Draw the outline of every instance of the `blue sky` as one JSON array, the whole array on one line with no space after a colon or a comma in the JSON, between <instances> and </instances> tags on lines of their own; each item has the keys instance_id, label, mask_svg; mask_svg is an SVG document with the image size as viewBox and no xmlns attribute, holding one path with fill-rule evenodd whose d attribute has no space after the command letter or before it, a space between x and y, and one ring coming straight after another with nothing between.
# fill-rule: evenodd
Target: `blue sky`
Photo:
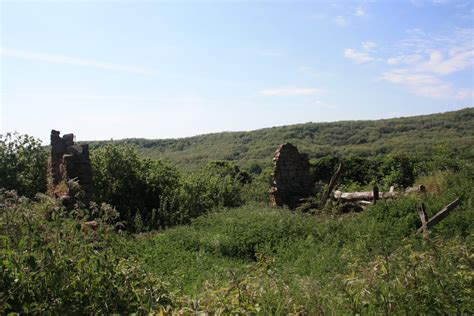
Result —
<instances>
[{"instance_id":1,"label":"blue sky","mask_svg":"<svg viewBox=\"0 0 474 316\"><path fill-rule=\"evenodd\" d=\"M231 130L248 130L295 123L397 117L455 110L473 105L474 75L474 8L471 1L427 0L399 1L244 1L177 1L173 2L159 1L4 1L0 2L1 17L0 68L1 79L0 132L15 131L36 136L47 142L51 129L76 133L78 140L115 139L130 137L168 138Z\"/></svg>"}]
</instances>

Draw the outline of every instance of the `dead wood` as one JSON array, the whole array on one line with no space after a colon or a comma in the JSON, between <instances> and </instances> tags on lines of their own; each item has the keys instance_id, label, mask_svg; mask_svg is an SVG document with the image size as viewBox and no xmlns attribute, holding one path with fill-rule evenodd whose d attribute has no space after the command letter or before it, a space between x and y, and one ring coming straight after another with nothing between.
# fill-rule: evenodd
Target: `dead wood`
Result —
<instances>
[{"instance_id":1,"label":"dead wood","mask_svg":"<svg viewBox=\"0 0 474 316\"><path fill-rule=\"evenodd\" d=\"M430 229L436 225L449 215L452 211L458 207L462 199L458 198L453 201L447 205L430 219L427 223L426 226L427 229ZM422 232L423 230L423 225L418 231L418 233Z\"/></svg>"},{"instance_id":2,"label":"dead wood","mask_svg":"<svg viewBox=\"0 0 474 316\"><path fill-rule=\"evenodd\" d=\"M341 174L342 170L342 163L340 163L335 173L332 177L330 181L328 186L323 194L319 208L323 208L326 204L326 203L338 180Z\"/></svg>"}]
</instances>

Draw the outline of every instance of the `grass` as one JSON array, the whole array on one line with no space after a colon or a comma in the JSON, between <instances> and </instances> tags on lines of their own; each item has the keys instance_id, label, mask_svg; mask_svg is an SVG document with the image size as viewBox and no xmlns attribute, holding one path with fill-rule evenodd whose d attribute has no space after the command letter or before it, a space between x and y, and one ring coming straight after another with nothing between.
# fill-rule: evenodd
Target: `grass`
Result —
<instances>
[{"instance_id":1,"label":"grass","mask_svg":"<svg viewBox=\"0 0 474 316\"><path fill-rule=\"evenodd\" d=\"M435 174L423 180L442 183L436 193L381 202L360 214L337 214L329 210L317 216L254 204L212 212L195 219L191 224L157 232L133 235L118 233L112 225L113 210L106 206L96 207L96 217L100 224L97 231L82 230L80 224L91 218L79 209L70 214L57 213L57 203L51 200L35 202L1 193L0 239L8 246L0 252L0 300L3 312L48 313L84 312L91 313L137 312L142 315L151 312L183 314L206 312L221 314L434 314L474 314L474 241L472 193L474 180L470 171L461 174ZM430 216L457 196L463 196L462 205L433 230L428 241L415 233L420 224L416 209L416 204L424 201Z\"/></svg>"}]
</instances>

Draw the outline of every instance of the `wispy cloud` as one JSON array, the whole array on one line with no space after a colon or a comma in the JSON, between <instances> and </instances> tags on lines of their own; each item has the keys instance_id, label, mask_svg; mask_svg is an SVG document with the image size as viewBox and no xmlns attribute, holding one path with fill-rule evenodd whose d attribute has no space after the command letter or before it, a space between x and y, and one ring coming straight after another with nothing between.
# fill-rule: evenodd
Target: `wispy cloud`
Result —
<instances>
[{"instance_id":1,"label":"wispy cloud","mask_svg":"<svg viewBox=\"0 0 474 316\"><path fill-rule=\"evenodd\" d=\"M287 96L308 95L312 95L317 94L322 92L322 89L303 87L288 87L286 88L278 88L264 89L260 91L260 95L261 94L265 96Z\"/></svg>"},{"instance_id":2,"label":"wispy cloud","mask_svg":"<svg viewBox=\"0 0 474 316\"><path fill-rule=\"evenodd\" d=\"M422 70L444 75L452 74L452 73L463 70L469 67L472 67L474 62L474 50L462 50L455 52L451 52L445 59L445 54L441 51L435 50L431 52L430 51L428 59L417 66Z\"/></svg>"},{"instance_id":3,"label":"wispy cloud","mask_svg":"<svg viewBox=\"0 0 474 316\"><path fill-rule=\"evenodd\" d=\"M398 85L405 86L412 92L418 95L434 98L468 99L473 97L473 92L472 88L463 88L457 87L444 76L474 68L474 53L472 43L472 38L474 38L474 28L462 29L453 29L449 35L443 35L431 36L418 29L408 30L409 37L396 46L401 53L398 55L387 59L387 64L395 68L385 72L381 75L380 79Z\"/></svg>"},{"instance_id":4,"label":"wispy cloud","mask_svg":"<svg viewBox=\"0 0 474 316\"><path fill-rule=\"evenodd\" d=\"M360 64L371 62L375 60L375 58L371 56L366 52L359 52L354 49L345 49L344 53L344 57L352 60Z\"/></svg>"},{"instance_id":5,"label":"wispy cloud","mask_svg":"<svg viewBox=\"0 0 474 316\"><path fill-rule=\"evenodd\" d=\"M34 52L14 49L4 48L0 48L0 55L21 59L30 60L53 63L62 64L103 69L115 71L139 74L152 74L153 72L146 69L128 65L124 65L105 62L79 58L66 56L62 55L55 55L53 54Z\"/></svg>"},{"instance_id":6,"label":"wispy cloud","mask_svg":"<svg viewBox=\"0 0 474 316\"><path fill-rule=\"evenodd\" d=\"M368 52L372 52L376 49L377 45L377 44L371 41L364 41L363 43L362 41L362 46L364 50Z\"/></svg>"},{"instance_id":7,"label":"wispy cloud","mask_svg":"<svg viewBox=\"0 0 474 316\"><path fill-rule=\"evenodd\" d=\"M346 19L342 16L337 16L334 20L335 23L340 27L344 27L348 25L348 23Z\"/></svg>"},{"instance_id":8,"label":"wispy cloud","mask_svg":"<svg viewBox=\"0 0 474 316\"><path fill-rule=\"evenodd\" d=\"M389 58L387 59L387 63L390 65L411 64L413 64L419 61L423 58L422 55L418 54L407 54L405 55L401 55L394 57Z\"/></svg>"},{"instance_id":9,"label":"wispy cloud","mask_svg":"<svg viewBox=\"0 0 474 316\"><path fill-rule=\"evenodd\" d=\"M405 86L412 92L418 95L432 98L443 99L468 99L474 96L473 91L469 89L458 89L454 87L452 83L443 80L435 76L422 73L415 73L405 70L396 69L398 70L389 71L382 74L381 79L394 84Z\"/></svg>"},{"instance_id":10,"label":"wispy cloud","mask_svg":"<svg viewBox=\"0 0 474 316\"><path fill-rule=\"evenodd\" d=\"M366 12L361 8L357 8L355 12L355 15L361 17L361 16L365 16L366 14Z\"/></svg>"}]
</instances>

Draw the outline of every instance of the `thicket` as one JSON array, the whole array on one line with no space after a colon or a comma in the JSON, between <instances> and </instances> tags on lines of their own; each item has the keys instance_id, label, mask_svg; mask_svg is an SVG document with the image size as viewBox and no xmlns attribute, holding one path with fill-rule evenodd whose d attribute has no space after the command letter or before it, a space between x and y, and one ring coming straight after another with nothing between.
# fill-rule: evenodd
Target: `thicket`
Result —
<instances>
[{"instance_id":1,"label":"thicket","mask_svg":"<svg viewBox=\"0 0 474 316\"><path fill-rule=\"evenodd\" d=\"M211 162L205 167L190 174L182 174L172 165L149 159L141 159L135 149L130 146L117 146L109 145L92 151L91 157L94 174L94 182L96 193L95 199L100 202L105 202L115 206L119 212L121 220L127 222L127 227L133 231L143 231L157 229L185 223L198 216L219 207L234 207L242 204L242 187L250 182L250 176L235 165L227 162Z\"/></svg>"},{"instance_id":2,"label":"thicket","mask_svg":"<svg viewBox=\"0 0 474 316\"><path fill-rule=\"evenodd\" d=\"M36 193L46 191L47 154L42 148L39 140L27 135L21 135L17 133L8 133L4 135L0 135L0 188L7 188L11 190L16 190L18 194L30 197L34 197Z\"/></svg>"},{"instance_id":3,"label":"thicket","mask_svg":"<svg viewBox=\"0 0 474 316\"><path fill-rule=\"evenodd\" d=\"M66 213L61 206L59 201L40 195L37 202L18 196L14 191L2 191L0 193L0 314L8 314L12 312L26 314L80 314L147 313L152 309L159 310L159 305L167 305L169 301L166 287L154 276L146 272L134 258L116 255L111 248L119 246L123 238L116 233L115 225L118 215L114 209L107 205L95 205L88 210L78 208ZM89 228L84 223L92 218L99 224L95 229Z\"/></svg>"}]
</instances>

